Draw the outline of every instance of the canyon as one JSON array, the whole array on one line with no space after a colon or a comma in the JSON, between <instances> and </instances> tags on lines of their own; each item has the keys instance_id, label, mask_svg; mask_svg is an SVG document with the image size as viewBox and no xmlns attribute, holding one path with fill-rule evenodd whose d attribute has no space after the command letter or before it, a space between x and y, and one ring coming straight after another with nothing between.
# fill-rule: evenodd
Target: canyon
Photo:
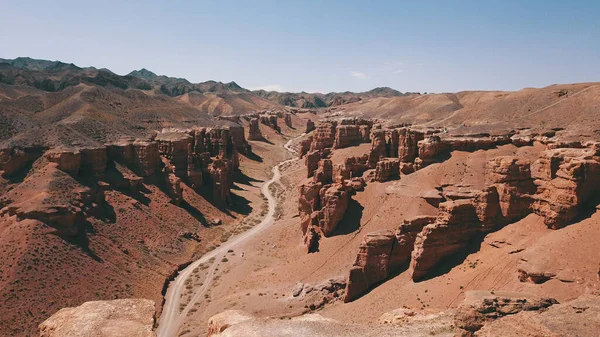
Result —
<instances>
[{"instance_id":1,"label":"canyon","mask_svg":"<svg viewBox=\"0 0 600 337\"><path fill-rule=\"evenodd\" d=\"M566 84L511 92L474 91L451 94L397 93L391 89L367 92L308 95L246 90L233 83L186 83L141 69L126 76L65 64L0 60L0 113L4 127L0 135L0 299L0 335L29 336L130 336L287 336L291 333L319 336L545 336L570 335L592 336L600 327L600 257L596 248L600 230L600 126L597 83ZM42 88L36 80L42 76L49 79Z\"/></svg>"}]
</instances>

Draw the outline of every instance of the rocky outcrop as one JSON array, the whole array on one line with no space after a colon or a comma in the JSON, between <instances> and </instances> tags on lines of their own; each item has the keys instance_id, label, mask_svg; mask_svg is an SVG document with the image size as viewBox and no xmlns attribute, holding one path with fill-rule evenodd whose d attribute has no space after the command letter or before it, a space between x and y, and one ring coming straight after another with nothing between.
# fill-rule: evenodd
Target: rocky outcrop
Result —
<instances>
[{"instance_id":1,"label":"rocky outcrop","mask_svg":"<svg viewBox=\"0 0 600 337\"><path fill-rule=\"evenodd\" d=\"M324 185L320 182L311 181L299 186L299 206L298 206L301 222L301 227L305 243L311 253L317 246L319 237L322 235L326 237L332 234L343 217L347 209L350 197L349 191L345 185L338 183Z\"/></svg>"},{"instance_id":2,"label":"rocky outcrop","mask_svg":"<svg viewBox=\"0 0 600 337\"><path fill-rule=\"evenodd\" d=\"M284 116L284 121L286 125L288 128L292 128L292 114L288 113L285 113Z\"/></svg>"},{"instance_id":3,"label":"rocky outcrop","mask_svg":"<svg viewBox=\"0 0 600 337\"><path fill-rule=\"evenodd\" d=\"M400 165L399 159L395 158L385 158L385 159L378 161L375 170L375 174L374 179L379 182L383 182L394 179L398 179L400 176L400 169L399 165Z\"/></svg>"},{"instance_id":4,"label":"rocky outcrop","mask_svg":"<svg viewBox=\"0 0 600 337\"><path fill-rule=\"evenodd\" d=\"M399 135L398 148L398 158L403 162L408 162L412 163L417 157L419 153L419 149L418 145L419 141L424 140L424 134L420 132L407 128L403 128L398 130Z\"/></svg>"},{"instance_id":5,"label":"rocky outcrop","mask_svg":"<svg viewBox=\"0 0 600 337\"><path fill-rule=\"evenodd\" d=\"M313 133L313 141L310 150L313 151L322 150L326 148L331 148L334 144L336 132L336 124L331 122L324 122L319 125Z\"/></svg>"},{"instance_id":6,"label":"rocky outcrop","mask_svg":"<svg viewBox=\"0 0 600 337\"><path fill-rule=\"evenodd\" d=\"M308 133L316 129L315 124L312 120L308 119L306 122L305 134L306 133Z\"/></svg>"},{"instance_id":7,"label":"rocky outcrop","mask_svg":"<svg viewBox=\"0 0 600 337\"><path fill-rule=\"evenodd\" d=\"M254 319L254 317L247 313L243 311L239 310L227 310L209 318L207 328L207 337L218 335L226 329L233 325L250 320Z\"/></svg>"},{"instance_id":8,"label":"rocky outcrop","mask_svg":"<svg viewBox=\"0 0 600 337\"><path fill-rule=\"evenodd\" d=\"M536 188L531 177L530 166L529 161L512 156L502 156L491 159L487 164L486 169L486 178L497 190L499 197L501 213L505 221L512 222L522 218L531 212L532 196L535 192Z\"/></svg>"},{"instance_id":9,"label":"rocky outcrop","mask_svg":"<svg viewBox=\"0 0 600 337\"><path fill-rule=\"evenodd\" d=\"M376 163L380 158L387 157L387 152L385 134L385 130L381 129L375 129L371 131L371 154L373 158L372 160Z\"/></svg>"},{"instance_id":10,"label":"rocky outcrop","mask_svg":"<svg viewBox=\"0 0 600 337\"><path fill-rule=\"evenodd\" d=\"M345 302L351 301L357 298L368 290L370 286L386 279L390 272L390 259L396 240L394 233L390 231L380 231L366 234L360 244L356 260L350 270L346 287Z\"/></svg>"},{"instance_id":11,"label":"rocky outcrop","mask_svg":"<svg viewBox=\"0 0 600 337\"><path fill-rule=\"evenodd\" d=\"M165 193L171 198L172 203L179 206L183 200L183 194L182 181L175 173L175 167L169 163L168 159L163 159L164 166L163 170L164 188Z\"/></svg>"},{"instance_id":12,"label":"rocky outcrop","mask_svg":"<svg viewBox=\"0 0 600 337\"><path fill-rule=\"evenodd\" d=\"M233 184L233 164L232 162L222 158L217 158L208 165L209 181L212 185L213 195L216 201L228 203L230 202L230 189Z\"/></svg>"},{"instance_id":13,"label":"rocky outcrop","mask_svg":"<svg viewBox=\"0 0 600 337\"><path fill-rule=\"evenodd\" d=\"M39 337L118 337L122 336L135 337L155 337L156 335L153 330L155 319L155 310L154 301L145 299L117 299L119 300L86 302L77 307L63 308L39 325Z\"/></svg>"},{"instance_id":14,"label":"rocky outcrop","mask_svg":"<svg viewBox=\"0 0 600 337\"><path fill-rule=\"evenodd\" d=\"M314 171L318 168L319 161L321 158L321 152L319 151L313 151L306 154L305 161L305 165L307 168L307 177L309 178L313 176L314 175Z\"/></svg>"},{"instance_id":15,"label":"rocky outcrop","mask_svg":"<svg viewBox=\"0 0 600 337\"><path fill-rule=\"evenodd\" d=\"M248 139L251 140L262 140L263 136L260 130L259 126L259 122L258 118L252 118L249 123L249 134Z\"/></svg>"},{"instance_id":16,"label":"rocky outcrop","mask_svg":"<svg viewBox=\"0 0 600 337\"><path fill-rule=\"evenodd\" d=\"M369 159L369 155L364 155L360 157L351 157L345 158L343 163L335 165L334 170L334 177L336 181L340 182L345 179L349 179L354 177L358 177L362 176L364 172L372 168L373 168Z\"/></svg>"},{"instance_id":17,"label":"rocky outcrop","mask_svg":"<svg viewBox=\"0 0 600 337\"><path fill-rule=\"evenodd\" d=\"M128 167L140 176L145 177L155 174L159 168L161 163L158 143L150 140L135 140L131 138L129 139L123 139L115 143L109 144L107 145L108 159L114 161Z\"/></svg>"},{"instance_id":18,"label":"rocky outcrop","mask_svg":"<svg viewBox=\"0 0 600 337\"><path fill-rule=\"evenodd\" d=\"M159 150L160 154L169 160L172 166L173 172L176 176L182 179L187 179L188 165L188 160L190 155L193 137L186 133L182 132L164 132L157 135L156 140L159 145Z\"/></svg>"},{"instance_id":19,"label":"rocky outcrop","mask_svg":"<svg viewBox=\"0 0 600 337\"><path fill-rule=\"evenodd\" d=\"M356 260L350 270L346 284L346 293L344 301L348 302L360 297L373 285L385 280L391 275L409 262L417 234L421 231L423 227L435 220L435 217L425 216L421 216L410 219L404 220L395 233L391 231L386 231L372 232L365 235L359 248Z\"/></svg>"},{"instance_id":20,"label":"rocky outcrop","mask_svg":"<svg viewBox=\"0 0 600 337\"><path fill-rule=\"evenodd\" d=\"M29 165L42 155L43 149L39 148L2 148L0 151L0 174L3 176L10 176L18 173L22 171L25 167Z\"/></svg>"},{"instance_id":21,"label":"rocky outcrop","mask_svg":"<svg viewBox=\"0 0 600 337\"><path fill-rule=\"evenodd\" d=\"M504 292L492 293L485 291L470 291L465 294L465 299L456 311L454 319L454 324L459 331L461 336L472 336L486 324L504 317L517 314L524 311L528 311L543 312L548 308L558 303L554 298L542 298L529 294L509 292Z\"/></svg>"},{"instance_id":22,"label":"rocky outcrop","mask_svg":"<svg viewBox=\"0 0 600 337\"><path fill-rule=\"evenodd\" d=\"M393 271L398 267L404 265L410 261L416 238L425 226L436 221L436 217L432 216L418 216L409 219L405 219L395 232L396 242L392 252L390 263L393 267L390 269Z\"/></svg>"},{"instance_id":23,"label":"rocky outcrop","mask_svg":"<svg viewBox=\"0 0 600 337\"><path fill-rule=\"evenodd\" d=\"M554 229L563 227L571 222L577 215L584 204L597 197L596 193L600 188L600 160L595 155L595 151L591 149L569 149L564 148L550 150L543 152L540 158L531 165L532 175L535 179L535 185L537 185L537 193L533 196L534 201L532 208L535 213L543 217L547 226Z\"/></svg>"},{"instance_id":24,"label":"rocky outcrop","mask_svg":"<svg viewBox=\"0 0 600 337\"><path fill-rule=\"evenodd\" d=\"M238 152L247 155L251 152L251 147L248 143L245 137L244 127L240 125L233 125L226 127L229 131L229 133L232 142Z\"/></svg>"},{"instance_id":25,"label":"rocky outcrop","mask_svg":"<svg viewBox=\"0 0 600 337\"><path fill-rule=\"evenodd\" d=\"M335 140L333 146L335 148L343 148L357 145L363 141L362 136L360 132L360 125L340 125L336 127L335 134Z\"/></svg>"},{"instance_id":26,"label":"rocky outcrop","mask_svg":"<svg viewBox=\"0 0 600 337\"><path fill-rule=\"evenodd\" d=\"M323 234L326 237L332 234L335 230L338 224L342 219L347 209L350 197L348 192L342 184L335 183L337 184L327 185L319 192L321 209L318 215L318 226Z\"/></svg>"},{"instance_id":27,"label":"rocky outcrop","mask_svg":"<svg viewBox=\"0 0 600 337\"><path fill-rule=\"evenodd\" d=\"M276 131L276 132L281 133L281 129L278 124L278 119L276 115L260 115L259 118L260 122Z\"/></svg>"},{"instance_id":28,"label":"rocky outcrop","mask_svg":"<svg viewBox=\"0 0 600 337\"><path fill-rule=\"evenodd\" d=\"M311 145L314 137L310 136L305 139L302 140L299 144L299 148L298 152L299 158L301 158L305 156L310 150Z\"/></svg>"},{"instance_id":29,"label":"rocky outcrop","mask_svg":"<svg viewBox=\"0 0 600 337\"><path fill-rule=\"evenodd\" d=\"M563 336L596 336L598 331L600 331L600 296L587 294L581 296L577 299L559 304L554 304L546 309L540 308L540 310L522 310L518 313L504 316L503 318L488 322L476 332L476 336L487 337L540 336L546 337Z\"/></svg>"},{"instance_id":30,"label":"rocky outcrop","mask_svg":"<svg viewBox=\"0 0 600 337\"><path fill-rule=\"evenodd\" d=\"M86 148L80 149L81 156L80 173L86 175L88 174L96 177L100 177L104 176L105 171L107 163L107 152L106 147L102 146L103 147L98 147Z\"/></svg>"},{"instance_id":31,"label":"rocky outcrop","mask_svg":"<svg viewBox=\"0 0 600 337\"><path fill-rule=\"evenodd\" d=\"M314 172L314 182L324 184L324 185L332 183L333 171L333 165L331 159L323 159L318 162L318 168Z\"/></svg>"},{"instance_id":32,"label":"rocky outcrop","mask_svg":"<svg viewBox=\"0 0 600 337\"><path fill-rule=\"evenodd\" d=\"M80 169L81 161L81 154L78 150L74 149L70 150L66 149L53 149L48 151L44 154L45 158L49 161L57 164L57 168L60 170L73 175L78 173Z\"/></svg>"},{"instance_id":33,"label":"rocky outcrop","mask_svg":"<svg viewBox=\"0 0 600 337\"><path fill-rule=\"evenodd\" d=\"M480 228L480 223L477 214L476 209L470 200L464 199L460 200L444 202L439 205L439 215L434 223L426 225L420 233L416 236L411 262L412 278L416 281L421 279L431 272L433 268L446 258L458 252L466 247L472 237L479 233Z\"/></svg>"}]
</instances>

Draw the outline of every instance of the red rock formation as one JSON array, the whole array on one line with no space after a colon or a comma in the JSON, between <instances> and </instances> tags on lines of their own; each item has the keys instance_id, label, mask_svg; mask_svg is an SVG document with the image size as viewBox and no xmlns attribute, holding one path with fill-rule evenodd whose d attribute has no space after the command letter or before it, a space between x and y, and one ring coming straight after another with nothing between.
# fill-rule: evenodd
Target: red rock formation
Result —
<instances>
[{"instance_id":1,"label":"red rock formation","mask_svg":"<svg viewBox=\"0 0 600 337\"><path fill-rule=\"evenodd\" d=\"M388 130L386 133L386 146L388 151L387 156L393 158L397 158L398 156L399 144L399 133L397 129L391 129L393 130Z\"/></svg>"},{"instance_id":2,"label":"red rock formation","mask_svg":"<svg viewBox=\"0 0 600 337\"><path fill-rule=\"evenodd\" d=\"M24 181L0 197L0 207L5 206L0 212L0 217L6 213L11 216L16 216L18 220L29 219L35 219L55 228L58 234L62 236L74 236L78 234L81 225L85 222L86 214L95 213L98 206L104 203L104 196L101 190L94 190L77 182L72 176L58 169L56 163L46 163L46 165L35 167L25 179Z\"/></svg>"},{"instance_id":3,"label":"red rock formation","mask_svg":"<svg viewBox=\"0 0 600 337\"><path fill-rule=\"evenodd\" d=\"M401 162L414 162L418 155L418 142L424 139L424 133L420 132L407 128L399 129L399 135L398 156Z\"/></svg>"},{"instance_id":4,"label":"red rock formation","mask_svg":"<svg viewBox=\"0 0 600 337\"><path fill-rule=\"evenodd\" d=\"M395 158L385 158L387 159L380 160L377 164L375 171L375 175L374 180L380 182L384 182L393 179L398 179L400 176L399 159Z\"/></svg>"},{"instance_id":5,"label":"red rock formation","mask_svg":"<svg viewBox=\"0 0 600 337\"><path fill-rule=\"evenodd\" d=\"M327 237L332 234L343 217L347 209L350 197L348 192L342 184L335 184L329 185L320 190L320 199L321 209L319 212L319 226L323 235Z\"/></svg>"},{"instance_id":6,"label":"red rock formation","mask_svg":"<svg viewBox=\"0 0 600 337\"><path fill-rule=\"evenodd\" d=\"M589 149L563 148L545 151L538 160L532 164L532 176L536 178L537 192L533 197L535 201L532 206L533 211L543 217L547 226L554 229L563 227L576 217L581 206L597 196L597 192L600 188L600 159L594 156L596 151Z\"/></svg>"},{"instance_id":7,"label":"red rock formation","mask_svg":"<svg viewBox=\"0 0 600 337\"><path fill-rule=\"evenodd\" d=\"M308 138L301 141L299 145L299 149L298 154L299 154L299 158L301 158L309 152L313 138L314 137L310 136Z\"/></svg>"},{"instance_id":8,"label":"red rock formation","mask_svg":"<svg viewBox=\"0 0 600 337\"><path fill-rule=\"evenodd\" d=\"M324 185L332 183L333 171L333 165L331 159L323 159L318 162L318 168L314 172L313 180L315 183L318 182L324 184Z\"/></svg>"},{"instance_id":9,"label":"red rock formation","mask_svg":"<svg viewBox=\"0 0 600 337\"><path fill-rule=\"evenodd\" d=\"M173 173L178 177L182 179L187 179L188 165L188 161L192 144L193 137L183 132L166 132L164 133L159 133L156 138L159 145L159 150L161 155L168 159L173 166Z\"/></svg>"},{"instance_id":10,"label":"red rock formation","mask_svg":"<svg viewBox=\"0 0 600 337\"><path fill-rule=\"evenodd\" d=\"M301 227L305 242L310 253L316 250L319 235L328 236L332 234L343 217L348 206L350 195L346 186L339 183L324 185L322 183L312 181L300 185L299 190L299 201L298 206L301 222Z\"/></svg>"},{"instance_id":11,"label":"red rock formation","mask_svg":"<svg viewBox=\"0 0 600 337\"><path fill-rule=\"evenodd\" d=\"M306 122L306 126L305 133L308 133L314 130L315 130L315 125L313 121L309 119Z\"/></svg>"},{"instance_id":12,"label":"red rock formation","mask_svg":"<svg viewBox=\"0 0 600 337\"><path fill-rule=\"evenodd\" d=\"M103 147L86 148L80 149L81 157L80 174L90 174L97 177L102 177L105 171L107 163L107 151L106 147L102 146Z\"/></svg>"},{"instance_id":13,"label":"red rock formation","mask_svg":"<svg viewBox=\"0 0 600 337\"><path fill-rule=\"evenodd\" d=\"M360 138L362 143L366 143L370 141L371 126L369 125L359 125L359 130Z\"/></svg>"},{"instance_id":14,"label":"red rock formation","mask_svg":"<svg viewBox=\"0 0 600 337\"><path fill-rule=\"evenodd\" d=\"M401 266L410 261L416 238L418 234L422 231L423 227L434 222L437 218L433 216L418 216L409 219L405 219L395 232L396 242L391 255L390 264L390 271L394 271Z\"/></svg>"},{"instance_id":15,"label":"red rock formation","mask_svg":"<svg viewBox=\"0 0 600 337\"><path fill-rule=\"evenodd\" d=\"M135 140L131 139L123 139L115 143L109 144L107 146L108 156L110 160L120 163L128 167L141 176L144 177L153 175L159 169L161 160L160 159L158 143L146 140Z\"/></svg>"},{"instance_id":16,"label":"red rock formation","mask_svg":"<svg viewBox=\"0 0 600 337\"><path fill-rule=\"evenodd\" d=\"M463 200L452 201L441 203L439 207L439 214L435 222L425 226L421 232L416 236L411 262L412 276L413 280L420 280L442 261L447 257L453 255L466 247L472 237L480 231L480 224L476 209L470 200L463 199Z\"/></svg>"},{"instance_id":17,"label":"red rock formation","mask_svg":"<svg viewBox=\"0 0 600 337\"><path fill-rule=\"evenodd\" d=\"M326 148L331 148L334 144L336 129L336 124L329 122L324 122L319 125L313 134L313 141L310 149L311 151L322 150Z\"/></svg>"},{"instance_id":18,"label":"red rock formation","mask_svg":"<svg viewBox=\"0 0 600 337\"><path fill-rule=\"evenodd\" d=\"M390 258L396 239L395 234L391 231L380 231L378 232L372 232L365 235L359 247L357 257L350 271L346 285L344 302L349 302L359 297L368 290L370 286L388 278L390 272L389 267Z\"/></svg>"},{"instance_id":19,"label":"red rock formation","mask_svg":"<svg viewBox=\"0 0 600 337\"><path fill-rule=\"evenodd\" d=\"M532 200L531 196L535 193L536 188L531 177L530 164L528 160L522 160L517 157L509 156L502 156L494 158L488 162L486 169L486 179L492 183L496 188L499 196L501 212L506 221L511 222L524 217L531 212L531 208Z\"/></svg>"},{"instance_id":20,"label":"red rock formation","mask_svg":"<svg viewBox=\"0 0 600 337\"><path fill-rule=\"evenodd\" d=\"M72 174L77 174L79 171L81 163L81 154L78 150L56 149L47 151L44 156L48 161L56 163L58 169L67 173Z\"/></svg>"},{"instance_id":21,"label":"red rock formation","mask_svg":"<svg viewBox=\"0 0 600 337\"><path fill-rule=\"evenodd\" d=\"M281 132L281 129L278 124L277 117L276 115L261 115L260 114L259 119L261 123L268 126L279 133Z\"/></svg>"},{"instance_id":22,"label":"red rock formation","mask_svg":"<svg viewBox=\"0 0 600 337\"><path fill-rule=\"evenodd\" d=\"M231 138L231 141L238 152L246 155L251 152L251 147L248 143L245 137L244 127L240 125L233 125L226 127L229 131L229 134Z\"/></svg>"},{"instance_id":23,"label":"red rock formation","mask_svg":"<svg viewBox=\"0 0 600 337\"><path fill-rule=\"evenodd\" d=\"M379 159L387 156L386 143L385 134L385 130L381 129L375 129L371 131L371 153L373 157L373 161L376 163Z\"/></svg>"},{"instance_id":24,"label":"red rock formation","mask_svg":"<svg viewBox=\"0 0 600 337\"><path fill-rule=\"evenodd\" d=\"M309 226L313 224L312 219L312 213L321 209L319 192L323 186L321 183L308 182L299 186L299 198L298 209L300 216L302 233L306 235Z\"/></svg>"},{"instance_id":25,"label":"red rock formation","mask_svg":"<svg viewBox=\"0 0 600 337\"><path fill-rule=\"evenodd\" d=\"M312 151L307 154L305 158L305 164L307 168L307 177L311 177L314 175L314 171L318 168L319 161L321 158L321 153L318 151Z\"/></svg>"},{"instance_id":26,"label":"red rock formation","mask_svg":"<svg viewBox=\"0 0 600 337\"><path fill-rule=\"evenodd\" d=\"M220 202L230 203L230 189L233 183L233 164L232 162L222 158L216 158L208 167L208 171L210 175L210 180L212 183L212 187L214 195L215 200Z\"/></svg>"},{"instance_id":27,"label":"red rock formation","mask_svg":"<svg viewBox=\"0 0 600 337\"><path fill-rule=\"evenodd\" d=\"M257 118L253 118L250 120L249 129L249 134L248 139L251 140L262 140L263 136L260 130L259 125L259 121Z\"/></svg>"},{"instance_id":28,"label":"red rock formation","mask_svg":"<svg viewBox=\"0 0 600 337\"><path fill-rule=\"evenodd\" d=\"M288 113L285 113L284 117L284 121L287 127L292 128L292 114Z\"/></svg>"},{"instance_id":29,"label":"red rock formation","mask_svg":"<svg viewBox=\"0 0 600 337\"><path fill-rule=\"evenodd\" d=\"M358 125L340 125L336 127L335 134L335 138L333 146L335 148L343 148L351 146L358 145L362 140L362 138L359 127Z\"/></svg>"},{"instance_id":30,"label":"red rock formation","mask_svg":"<svg viewBox=\"0 0 600 337\"><path fill-rule=\"evenodd\" d=\"M152 141L140 140L136 140L133 144L133 161L132 163L138 174L142 176L149 176L154 174L158 169L160 165L159 147L157 143Z\"/></svg>"},{"instance_id":31,"label":"red rock formation","mask_svg":"<svg viewBox=\"0 0 600 337\"><path fill-rule=\"evenodd\" d=\"M353 177L358 177L362 176L365 171L372 168L370 160L368 155L364 155L360 157L351 157L345 158L343 164L339 164L335 166L334 171L334 177L336 181L340 181L344 179L349 179Z\"/></svg>"},{"instance_id":32,"label":"red rock formation","mask_svg":"<svg viewBox=\"0 0 600 337\"><path fill-rule=\"evenodd\" d=\"M10 176L19 172L38 158L39 158L43 150L36 148L4 148L0 150L0 173L4 176Z\"/></svg>"},{"instance_id":33,"label":"red rock formation","mask_svg":"<svg viewBox=\"0 0 600 337\"><path fill-rule=\"evenodd\" d=\"M415 169L420 169L436 161L437 158L443 153L447 151L447 147L443 144L440 137L436 135L432 135L418 143L418 153L419 157L415 161Z\"/></svg>"}]
</instances>

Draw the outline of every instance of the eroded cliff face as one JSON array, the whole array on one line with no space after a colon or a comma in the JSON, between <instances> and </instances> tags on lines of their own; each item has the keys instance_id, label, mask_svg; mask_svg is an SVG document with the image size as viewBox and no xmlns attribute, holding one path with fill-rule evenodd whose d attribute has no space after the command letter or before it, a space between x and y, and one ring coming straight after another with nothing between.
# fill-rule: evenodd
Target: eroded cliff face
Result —
<instances>
[{"instance_id":1,"label":"eroded cliff face","mask_svg":"<svg viewBox=\"0 0 600 337\"><path fill-rule=\"evenodd\" d=\"M563 142L559 140L549 139L545 136L524 140L510 134L471 139L443 138L433 133L417 143L418 154L413 163L417 169L442 160L448 151L473 151L492 148L515 141L520 146L529 146L536 142L547 145L547 150L540 153L538 158L530 160L516 156L498 156L488 160L485 166L485 186L480 188L446 185L439 187L441 201L438 216L434 218L424 216L408 220L401 224L393 237L391 231L367 232L358 250L356 261L350 270L347 282L346 302L359 297L375 284L384 280L401 265L410 261L409 271L413 280L418 281L435 274L436 269L449 258L463 251L469 244L482 240L484 235L523 218L532 213L540 214L549 228L556 229L566 226L583 210L595 208L599 200L595 193L600 187L600 162L597 143ZM372 153L381 156L395 149L395 132L376 129L372 133ZM541 283L556 276L520 264L518 272L520 280ZM360 159L349 157L344 164L334 168L334 179L348 179L352 167L361 167L356 162L368 167L368 155ZM396 158L388 158L378 161L373 180L382 181L393 179L386 173L391 167L396 173ZM398 141L398 154L403 153L402 141ZM388 137L387 146L384 151L384 137ZM411 175L412 171L403 172L401 162L399 171ZM404 132L398 132L399 139Z\"/></svg>"}]
</instances>

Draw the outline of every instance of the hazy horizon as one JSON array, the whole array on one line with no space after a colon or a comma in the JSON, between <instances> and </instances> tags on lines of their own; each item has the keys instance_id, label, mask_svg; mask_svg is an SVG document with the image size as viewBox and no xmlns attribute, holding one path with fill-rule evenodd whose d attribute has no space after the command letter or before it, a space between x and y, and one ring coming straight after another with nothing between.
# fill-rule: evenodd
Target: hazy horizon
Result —
<instances>
[{"instance_id":1,"label":"hazy horizon","mask_svg":"<svg viewBox=\"0 0 600 337\"><path fill-rule=\"evenodd\" d=\"M273 1L216 3L186 1L168 5L155 1L122 3L114 1L93 5L72 1L53 2L27 1L8 3L4 6L5 19L0 23L1 30L12 33L0 36L3 47L2 58L27 57L60 61L86 67L107 68L121 76L143 67L159 75L184 78L195 83L210 80L235 83L250 90L260 89L293 92L316 92L367 91L377 87L389 87L404 92L454 92L468 90L517 90L528 87L543 87L558 83L592 82L600 80L600 34L594 13L600 9L600 3L589 1L573 3L534 0L524 4L518 1L493 2L465 1L455 4L439 1L423 3L402 3L383 1L367 6L357 1L304 2L291 4Z\"/></svg>"}]
</instances>

